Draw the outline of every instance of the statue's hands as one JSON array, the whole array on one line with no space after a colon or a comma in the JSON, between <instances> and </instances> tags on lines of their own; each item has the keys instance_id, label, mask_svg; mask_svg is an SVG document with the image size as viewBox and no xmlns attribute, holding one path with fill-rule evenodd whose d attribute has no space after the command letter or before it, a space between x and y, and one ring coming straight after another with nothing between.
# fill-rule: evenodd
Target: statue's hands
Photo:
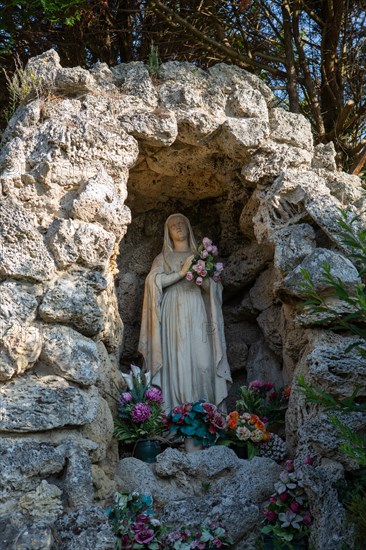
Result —
<instances>
[{"instance_id":1,"label":"statue's hands","mask_svg":"<svg viewBox=\"0 0 366 550\"><path fill-rule=\"evenodd\" d=\"M186 259L180 271L180 275L182 278L186 275L188 271L191 266L195 256L192 254Z\"/></svg>"}]
</instances>

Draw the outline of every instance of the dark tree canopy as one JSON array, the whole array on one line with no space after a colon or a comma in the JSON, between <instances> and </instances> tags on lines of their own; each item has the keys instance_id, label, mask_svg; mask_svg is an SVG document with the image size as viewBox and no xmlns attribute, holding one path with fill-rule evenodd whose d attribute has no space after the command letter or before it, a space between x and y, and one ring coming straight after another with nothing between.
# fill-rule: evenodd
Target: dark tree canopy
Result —
<instances>
[{"instance_id":1,"label":"dark tree canopy","mask_svg":"<svg viewBox=\"0 0 366 550\"><path fill-rule=\"evenodd\" d=\"M339 162L345 169L359 174L366 161L366 0L251 0L183 0L6 0L0 3L0 65L10 73L14 68L15 54L24 63L27 59L53 47L57 50L64 65L89 67L99 60L111 65L134 60L147 61L152 42L157 47L161 60L188 60L204 68L221 61L237 65L258 75L274 89L280 105L294 112L301 112L310 120L317 142L334 141L339 155ZM4 74L2 80L0 100L3 106L7 101Z\"/></svg>"}]
</instances>

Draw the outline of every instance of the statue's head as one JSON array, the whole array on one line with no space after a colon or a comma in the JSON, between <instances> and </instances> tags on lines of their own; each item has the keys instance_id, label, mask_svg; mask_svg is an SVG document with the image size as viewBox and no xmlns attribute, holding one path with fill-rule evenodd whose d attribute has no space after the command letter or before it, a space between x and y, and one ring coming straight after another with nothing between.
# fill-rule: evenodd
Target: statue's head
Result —
<instances>
[{"instance_id":1,"label":"statue's head","mask_svg":"<svg viewBox=\"0 0 366 550\"><path fill-rule=\"evenodd\" d=\"M178 241L183 241L187 240L189 234L189 230L187 220L183 215L179 214L174 214L168 218L167 223L168 228L171 239L174 243Z\"/></svg>"}]
</instances>

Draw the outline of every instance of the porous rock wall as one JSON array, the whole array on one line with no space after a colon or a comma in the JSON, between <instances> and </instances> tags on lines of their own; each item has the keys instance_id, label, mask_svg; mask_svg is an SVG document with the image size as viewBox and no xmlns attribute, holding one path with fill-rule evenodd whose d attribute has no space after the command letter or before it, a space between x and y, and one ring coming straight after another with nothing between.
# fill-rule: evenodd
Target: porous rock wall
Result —
<instances>
[{"instance_id":1,"label":"porous rock wall","mask_svg":"<svg viewBox=\"0 0 366 550\"><path fill-rule=\"evenodd\" d=\"M164 219L177 210L190 217L196 237L210 236L218 246L226 265L224 280L224 312L229 360L236 383L261 377L282 385L300 372L323 388L346 396L354 383L365 383L366 365L354 355L351 370L343 352L349 340L314 327L314 319L298 311L300 267L309 268L322 292L324 285L317 275L324 260L352 288L359 280L357 271L344 254L335 222L339 207L348 206L355 212L362 210L364 200L359 178L337 171L333 145L314 145L309 123L302 117L275 107L273 95L260 79L236 67L219 64L205 72L189 63L168 62L161 66L158 74L151 77L144 63L122 64L111 69L99 62L92 70L61 68L57 53L51 50L29 61L27 68L38 81L39 97L18 109L4 133L0 162L0 322L1 326L0 393L0 516L6 525L25 538L22 520L44 522L45 546L50 537L47 525L68 511L83 508L88 511L95 497L103 499L113 490L113 468L117 458L116 444L112 442L113 384L119 380L118 365L136 358L144 277L161 248ZM350 468L337 452L337 438L327 433L320 413L293 394L289 407L287 427L292 450L340 461ZM112 543L102 536L79 543L107 549ZM340 537L344 522L340 519L331 536ZM319 548L330 539L323 524ZM364 420L354 417L355 430Z\"/></svg>"}]
</instances>

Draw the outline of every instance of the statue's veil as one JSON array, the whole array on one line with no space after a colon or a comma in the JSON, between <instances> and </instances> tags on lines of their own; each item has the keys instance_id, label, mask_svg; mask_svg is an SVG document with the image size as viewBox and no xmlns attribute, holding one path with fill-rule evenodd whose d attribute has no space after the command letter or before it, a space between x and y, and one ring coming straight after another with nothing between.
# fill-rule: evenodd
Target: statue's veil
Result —
<instances>
[{"instance_id":1,"label":"statue's veil","mask_svg":"<svg viewBox=\"0 0 366 550\"><path fill-rule=\"evenodd\" d=\"M197 248L196 242L193 233L190 222L184 215L179 213L171 214L167 219L165 223L164 230L164 241L163 248L162 252L164 256L168 253L174 251L173 243L169 233L168 222L172 219L178 217L182 218L185 222L188 228L189 232L189 246L192 252L196 252Z\"/></svg>"}]
</instances>

